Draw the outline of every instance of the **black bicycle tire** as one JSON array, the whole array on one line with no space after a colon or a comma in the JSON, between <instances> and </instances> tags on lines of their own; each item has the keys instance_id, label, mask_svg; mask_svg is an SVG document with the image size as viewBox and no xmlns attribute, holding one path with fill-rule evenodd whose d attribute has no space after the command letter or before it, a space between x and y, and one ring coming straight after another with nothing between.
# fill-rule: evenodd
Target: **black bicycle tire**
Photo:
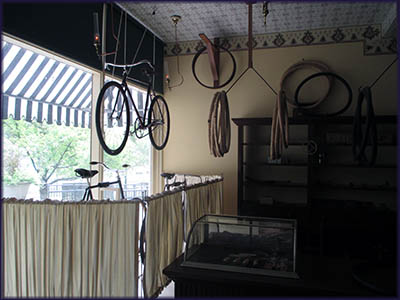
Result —
<instances>
[{"instance_id":1,"label":"black bicycle tire","mask_svg":"<svg viewBox=\"0 0 400 300\"><path fill-rule=\"evenodd\" d=\"M101 90L97 99L95 119L97 135L100 143L104 151L110 155L117 155L122 152L127 142L128 136L129 136L130 118L129 104L125 93L124 93L122 85L114 81L110 81L105 84ZM106 143L103 137L102 132L101 120L102 116L101 113L102 111L103 97L107 90L111 86L117 87L121 92L123 96L124 105L127 107L126 112L126 128L124 136L120 145L117 149L111 149Z\"/></svg>"},{"instance_id":2,"label":"black bicycle tire","mask_svg":"<svg viewBox=\"0 0 400 300\"><path fill-rule=\"evenodd\" d=\"M377 131L374 111L373 109L371 91L369 87L365 87L360 91L355 112L353 128L353 152L354 160L361 162L364 160L368 161L369 165L373 165L375 163L377 154ZM366 103L366 125L365 132L363 135L362 124L362 117L361 113L362 109L362 104L365 99ZM371 141L372 150L369 161L366 157L365 152L368 142L368 138L372 139Z\"/></svg>"},{"instance_id":3,"label":"black bicycle tire","mask_svg":"<svg viewBox=\"0 0 400 300\"><path fill-rule=\"evenodd\" d=\"M164 103L166 111L166 115L168 120L167 124L167 128L166 132L165 137L161 145L158 145L155 141L153 135L153 129L152 131L150 127L148 130L149 130L149 136L151 143L155 149L160 150L162 150L166 145L168 141L170 129L170 117L169 110L167 104L165 100L162 96L158 95L157 96L153 98L151 103L150 106L148 114L149 123L151 124L152 120L152 116L153 108L155 104L158 100L160 100Z\"/></svg>"},{"instance_id":4,"label":"black bicycle tire","mask_svg":"<svg viewBox=\"0 0 400 300\"><path fill-rule=\"evenodd\" d=\"M332 72L318 72L320 73L315 73L311 75L306 78L300 83L296 89L295 95L294 98L295 103L298 108L301 109L304 114L305 115L317 117L331 117L339 115L346 111L350 106L352 101L352 90L350 86L345 79L338 75ZM303 108L304 107L308 105L309 104L301 104L298 99L299 94L300 90L303 86L305 83L314 78L320 76L332 76L341 81L346 88L348 93L348 97L347 102L344 107L336 112L332 113L323 114L315 113L310 112Z\"/></svg>"},{"instance_id":5,"label":"black bicycle tire","mask_svg":"<svg viewBox=\"0 0 400 300\"><path fill-rule=\"evenodd\" d=\"M230 56L233 62L233 71L230 77L225 83L220 85L216 87L206 85L201 82L197 76L195 70L195 65L199 56L208 48L204 47L197 52L194 57L192 63L192 72L195 79L198 83L204 87L211 89L218 89L223 87L230 83L234 77L236 72L236 62L233 55L232 54L229 50L223 47L218 45L213 45L217 48L219 48L227 52Z\"/></svg>"}]
</instances>

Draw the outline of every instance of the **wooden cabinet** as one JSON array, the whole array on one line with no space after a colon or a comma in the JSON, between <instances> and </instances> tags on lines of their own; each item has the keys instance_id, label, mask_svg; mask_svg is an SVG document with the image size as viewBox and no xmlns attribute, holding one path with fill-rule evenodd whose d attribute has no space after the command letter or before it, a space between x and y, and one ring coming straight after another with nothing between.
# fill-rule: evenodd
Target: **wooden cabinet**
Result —
<instances>
[{"instance_id":1,"label":"wooden cabinet","mask_svg":"<svg viewBox=\"0 0 400 300\"><path fill-rule=\"evenodd\" d=\"M281 159L274 161L269 160L271 118L232 119L238 128L238 215L296 218L299 224L299 246L316 248L323 252L338 241L331 241L332 236L349 235L355 233L348 228L364 230L369 226L371 216L386 218L387 214L394 215L396 210L397 190L397 116L376 116L378 136L378 154L374 166L354 161L352 147L353 117L349 116L331 118L289 118L289 147L283 151ZM371 147L367 146L367 156ZM376 220L380 227L380 221Z\"/></svg>"},{"instance_id":2,"label":"wooden cabinet","mask_svg":"<svg viewBox=\"0 0 400 300\"><path fill-rule=\"evenodd\" d=\"M313 296L326 297L349 297L353 296L364 297L369 297L378 296L376 293L358 284L352 277L352 264L348 259L330 258L315 256L304 255L299 257L298 264L299 279L284 278L254 274L246 274L234 272L222 271L194 268L182 266L183 255L176 259L167 267L162 271L166 276L174 281L175 291L175 298L188 297L294 297L309 297ZM392 292L389 296L393 296L396 292ZM392 277L388 281L394 281Z\"/></svg>"}]
</instances>

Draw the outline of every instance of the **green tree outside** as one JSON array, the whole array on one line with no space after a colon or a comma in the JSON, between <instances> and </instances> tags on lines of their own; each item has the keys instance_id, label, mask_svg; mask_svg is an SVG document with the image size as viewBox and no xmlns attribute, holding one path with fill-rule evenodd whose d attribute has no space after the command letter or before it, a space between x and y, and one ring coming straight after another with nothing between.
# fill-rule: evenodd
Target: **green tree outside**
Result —
<instances>
[{"instance_id":1,"label":"green tree outside","mask_svg":"<svg viewBox=\"0 0 400 300\"><path fill-rule=\"evenodd\" d=\"M7 184L16 184L29 182L39 184L41 201L48 196L48 186L57 182L73 179L76 179L74 169L79 168L90 168L90 129L86 128L34 122L29 122L22 120L15 120L11 118L3 120L3 182ZM132 167L147 166L150 164L150 145L148 138L138 139L134 136L129 138L128 143L121 154L117 156L110 156L104 153L104 161L111 169L121 169L123 164L128 164ZM31 177L26 171L22 163L22 161L28 159L37 176Z\"/></svg>"},{"instance_id":2,"label":"green tree outside","mask_svg":"<svg viewBox=\"0 0 400 300\"><path fill-rule=\"evenodd\" d=\"M89 166L90 148L90 132L87 128L69 127L66 126L35 122L29 122L22 120L15 120L11 118L3 121L3 127L4 149L7 159L3 159L5 173L3 179L5 183L12 184L17 184L23 182L33 182L40 185L40 192L41 200L46 199L49 185L60 181L74 179L76 178L74 171L75 167L82 167ZM21 163L23 158L28 159L36 174L35 178L26 178L26 171ZM6 146L12 144L11 149Z\"/></svg>"}]
</instances>

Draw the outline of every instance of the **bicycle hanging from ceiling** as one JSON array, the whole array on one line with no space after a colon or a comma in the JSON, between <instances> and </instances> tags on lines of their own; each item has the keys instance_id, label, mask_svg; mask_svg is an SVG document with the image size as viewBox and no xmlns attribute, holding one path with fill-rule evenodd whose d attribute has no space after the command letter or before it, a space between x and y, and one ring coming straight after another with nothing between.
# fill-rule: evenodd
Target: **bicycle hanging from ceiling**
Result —
<instances>
[{"instance_id":1,"label":"bicycle hanging from ceiling","mask_svg":"<svg viewBox=\"0 0 400 300\"><path fill-rule=\"evenodd\" d=\"M105 53L106 11L106 5L104 5L103 30L103 46L99 40L97 16L95 14L95 45L96 51L102 46L102 52L100 56L102 60L104 71L109 67L113 68L112 75L113 77L115 68L122 68L122 82L111 80L104 84L99 94L96 105L95 118L96 130L99 141L104 151L110 155L118 155L124 148L127 142L129 136L134 134L139 139L149 135L150 141L153 146L156 150L162 150L166 145L169 137L170 123L169 109L165 100L162 95L157 95L154 89L154 81L156 72L155 67L155 37L153 34L153 63L146 59L135 62L147 30L145 29L134 55L131 64L127 64L127 13L122 11L119 24L118 35L113 35L116 40L116 44L115 51L110 54L114 54L114 59L113 63L108 63L104 57L109 53ZM140 112L135 102L128 85L128 79L134 82L145 86L147 91L144 107L144 111ZM116 63L120 41L120 37L122 21L124 15L124 64L120 65ZM147 78L146 82L129 77L129 75L132 69L139 66L143 67L142 72ZM131 109L136 115L136 120L131 123ZM131 125L133 125L133 131L129 130ZM112 17L112 28L114 26Z\"/></svg>"}]
</instances>

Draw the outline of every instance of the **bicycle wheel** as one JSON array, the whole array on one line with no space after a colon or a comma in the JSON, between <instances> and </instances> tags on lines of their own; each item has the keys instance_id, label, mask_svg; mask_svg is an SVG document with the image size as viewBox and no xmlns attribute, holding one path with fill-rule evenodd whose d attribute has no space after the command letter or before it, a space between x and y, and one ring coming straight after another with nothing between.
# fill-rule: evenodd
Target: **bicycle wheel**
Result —
<instances>
[{"instance_id":1,"label":"bicycle wheel","mask_svg":"<svg viewBox=\"0 0 400 300\"><path fill-rule=\"evenodd\" d=\"M96 106L96 113L95 117L96 129L99 140L100 143L105 152L111 155L117 155L122 151L126 144L129 135L130 119L130 114L128 101L122 86L118 83L114 81L110 81L104 85L100 92Z\"/></svg>"},{"instance_id":2,"label":"bicycle wheel","mask_svg":"<svg viewBox=\"0 0 400 300\"><path fill-rule=\"evenodd\" d=\"M166 145L169 137L170 123L170 119L169 112L167 104L165 100L162 96L158 95L152 100L149 111L149 128L148 126L149 133L149 137L152 144L157 150L162 150Z\"/></svg>"},{"instance_id":3,"label":"bicycle wheel","mask_svg":"<svg viewBox=\"0 0 400 300\"><path fill-rule=\"evenodd\" d=\"M231 74L227 81L217 86L213 86L207 85L201 82L197 75L195 68L196 63L201 54L208 48L204 47L197 52L194 57L192 63L192 72L194 77L198 83L204 87L211 89L218 89L223 87L230 83L234 77L234 76L236 72L236 62L233 55L232 54L228 49L223 47L219 45L213 45L217 48L219 48L219 50L223 50L228 53L232 61L233 67L232 73Z\"/></svg>"}]
</instances>

